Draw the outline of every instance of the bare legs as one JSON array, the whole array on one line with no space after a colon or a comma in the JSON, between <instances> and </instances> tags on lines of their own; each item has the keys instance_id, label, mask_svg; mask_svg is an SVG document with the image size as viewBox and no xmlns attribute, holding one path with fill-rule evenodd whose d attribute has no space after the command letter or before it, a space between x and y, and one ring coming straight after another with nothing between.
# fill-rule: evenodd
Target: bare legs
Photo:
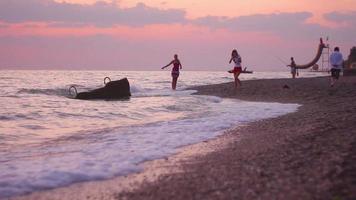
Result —
<instances>
[{"instance_id":1,"label":"bare legs","mask_svg":"<svg viewBox=\"0 0 356 200\"><path fill-rule=\"evenodd\" d=\"M241 72L238 72L234 73L235 87L236 90L239 84L240 87L241 86L241 82L238 77L239 77L240 73Z\"/></svg>"},{"instance_id":2,"label":"bare legs","mask_svg":"<svg viewBox=\"0 0 356 200\"><path fill-rule=\"evenodd\" d=\"M336 82L339 78L339 76L340 70L336 69L331 69L330 85L332 88Z\"/></svg>"},{"instance_id":3,"label":"bare legs","mask_svg":"<svg viewBox=\"0 0 356 200\"><path fill-rule=\"evenodd\" d=\"M178 77L173 77L172 80L172 89L175 90L176 90L176 86Z\"/></svg>"},{"instance_id":4,"label":"bare legs","mask_svg":"<svg viewBox=\"0 0 356 200\"><path fill-rule=\"evenodd\" d=\"M290 73L292 74L292 78L295 79L296 77L296 73Z\"/></svg>"}]
</instances>

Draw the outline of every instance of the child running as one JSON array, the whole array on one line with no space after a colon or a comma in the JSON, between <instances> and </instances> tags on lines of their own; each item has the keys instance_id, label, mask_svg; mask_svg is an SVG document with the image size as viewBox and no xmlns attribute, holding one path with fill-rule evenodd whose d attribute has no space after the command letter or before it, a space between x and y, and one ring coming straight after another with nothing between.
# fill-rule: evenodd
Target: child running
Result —
<instances>
[{"instance_id":1,"label":"child running","mask_svg":"<svg viewBox=\"0 0 356 200\"><path fill-rule=\"evenodd\" d=\"M234 74L235 88L237 88L239 84L241 87L241 83L239 79L240 78L238 78L242 70L241 64L242 60L240 55L238 53L236 49L234 49L231 54L231 58L229 62L230 64L233 60L234 64L234 68L233 69L228 71L229 73L233 73Z\"/></svg>"},{"instance_id":2,"label":"child running","mask_svg":"<svg viewBox=\"0 0 356 200\"><path fill-rule=\"evenodd\" d=\"M172 73L171 71L172 79L172 89L175 90L176 90L177 78L178 80L179 74L179 70L182 69L182 66L179 59L178 60L178 56L176 53L174 56L174 61L173 59L170 63L160 69L163 69L171 65L172 64L173 64Z\"/></svg>"}]
</instances>

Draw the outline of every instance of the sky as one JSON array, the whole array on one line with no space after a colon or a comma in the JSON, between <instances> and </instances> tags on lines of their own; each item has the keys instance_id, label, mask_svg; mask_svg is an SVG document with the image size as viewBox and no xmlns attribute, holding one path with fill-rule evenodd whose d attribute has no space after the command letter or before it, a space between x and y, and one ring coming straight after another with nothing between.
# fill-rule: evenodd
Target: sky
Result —
<instances>
[{"instance_id":1,"label":"sky","mask_svg":"<svg viewBox=\"0 0 356 200\"><path fill-rule=\"evenodd\" d=\"M356 0L231 0L115 0L0 0L0 69L56 69L101 70L158 70L173 59L173 54L178 54L185 70L226 70L232 67L228 63L232 49L237 49L242 58L243 66L257 71L286 70L284 62L288 62L292 55L298 64L303 64L312 60L316 52L320 37L327 38L331 48L339 46L345 58L349 54L350 48L356 45Z\"/></svg>"}]
</instances>

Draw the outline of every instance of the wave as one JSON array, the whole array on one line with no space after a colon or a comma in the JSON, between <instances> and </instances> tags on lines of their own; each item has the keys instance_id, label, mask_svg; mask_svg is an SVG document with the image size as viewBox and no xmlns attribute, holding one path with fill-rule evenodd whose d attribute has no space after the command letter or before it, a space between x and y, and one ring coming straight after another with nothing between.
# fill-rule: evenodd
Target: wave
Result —
<instances>
[{"instance_id":1,"label":"wave","mask_svg":"<svg viewBox=\"0 0 356 200\"><path fill-rule=\"evenodd\" d=\"M169 87L156 89L157 88L144 88L137 84L131 84L130 86L130 90L133 97L150 97L171 96L177 96L188 95L192 94L197 91L191 90L186 90L183 88L180 90L172 91ZM73 85L69 85L63 88L47 88L43 89L43 88L39 89L35 88L34 89L24 88L18 90L17 93L18 94L46 95L53 96L67 97L71 98L73 95L70 94L69 89L71 86L75 86L78 91L78 93L84 91L89 91L94 89L96 88L89 88L82 85L78 85L74 84ZM19 97L17 96L12 96L15 97Z\"/></svg>"},{"instance_id":2,"label":"wave","mask_svg":"<svg viewBox=\"0 0 356 200\"><path fill-rule=\"evenodd\" d=\"M174 96L184 96L192 94L196 92L195 90L189 90L173 91L170 89L163 89L161 90L157 90L147 91L143 92L133 93L133 97L157 97Z\"/></svg>"},{"instance_id":3,"label":"wave","mask_svg":"<svg viewBox=\"0 0 356 200\"><path fill-rule=\"evenodd\" d=\"M13 98L21 98L19 96L13 95L0 95L0 97Z\"/></svg>"},{"instance_id":4,"label":"wave","mask_svg":"<svg viewBox=\"0 0 356 200\"><path fill-rule=\"evenodd\" d=\"M130 87L131 94L132 93L138 93L146 91L144 90L146 89L144 89L140 86L139 85L135 85L131 84Z\"/></svg>"},{"instance_id":5,"label":"wave","mask_svg":"<svg viewBox=\"0 0 356 200\"><path fill-rule=\"evenodd\" d=\"M143 125L84 130L74 134L57 138L53 140L49 140L30 151L23 150L14 152L2 153L1 159L6 162L6 167L0 168L0 178L0 198L5 198L43 189L62 187L76 182L102 180L139 171L141 169L139 164L145 161L161 158L174 154L179 147L211 139L223 133L223 131L236 125L278 116L295 111L299 105L294 104L260 103L223 99L219 107L213 106L215 112L204 112L192 117L174 120L167 120ZM202 97L201 101L220 102L221 98ZM179 109L182 107L170 107L170 109ZM186 101L181 105L188 107ZM16 174L16 176L8 176L8 174Z\"/></svg>"},{"instance_id":6,"label":"wave","mask_svg":"<svg viewBox=\"0 0 356 200\"><path fill-rule=\"evenodd\" d=\"M63 96L67 97L71 97L69 90L70 86L74 86L81 90L86 90L89 88L85 88L81 85L77 85L73 84L74 85L70 85L64 88L60 88L42 89L33 89L23 88L18 91L17 94L39 94L53 96L59 96L63 97Z\"/></svg>"},{"instance_id":7,"label":"wave","mask_svg":"<svg viewBox=\"0 0 356 200\"><path fill-rule=\"evenodd\" d=\"M21 89L16 93L21 94L38 94L59 96L69 96L68 89L60 88L56 89Z\"/></svg>"},{"instance_id":8,"label":"wave","mask_svg":"<svg viewBox=\"0 0 356 200\"><path fill-rule=\"evenodd\" d=\"M198 96L201 100L210 102L215 103L221 103L223 100L223 98L214 96L210 96L200 95Z\"/></svg>"},{"instance_id":9,"label":"wave","mask_svg":"<svg viewBox=\"0 0 356 200\"><path fill-rule=\"evenodd\" d=\"M12 118L8 116L0 116L0 121L5 121L12 120Z\"/></svg>"},{"instance_id":10,"label":"wave","mask_svg":"<svg viewBox=\"0 0 356 200\"><path fill-rule=\"evenodd\" d=\"M20 78L12 77L1 77L2 80L17 80Z\"/></svg>"},{"instance_id":11,"label":"wave","mask_svg":"<svg viewBox=\"0 0 356 200\"><path fill-rule=\"evenodd\" d=\"M30 120L35 119L27 115L23 114L8 114L6 115L0 115L0 121L4 121L19 120Z\"/></svg>"}]
</instances>

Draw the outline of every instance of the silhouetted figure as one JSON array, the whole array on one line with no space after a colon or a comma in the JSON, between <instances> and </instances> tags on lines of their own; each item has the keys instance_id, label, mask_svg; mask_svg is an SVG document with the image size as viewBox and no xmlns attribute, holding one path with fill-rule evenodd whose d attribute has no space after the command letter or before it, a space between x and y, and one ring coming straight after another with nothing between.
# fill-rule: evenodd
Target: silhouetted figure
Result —
<instances>
[{"instance_id":1,"label":"silhouetted figure","mask_svg":"<svg viewBox=\"0 0 356 200\"><path fill-rule=\"evenodd\" d=\"M174 61L173 59L170 63L160 69L163 69L173 64L171 75L172 75L172 89L175 90L176 90L177 78L178 80L179 74L179 70L182 69L182 66L179 59L178 60L178 56L176 53L174 56Z\"/></svg>"},{"instance_id":2,"label":"silhouetted figure","mask_svg":"<svg viewBox=\"0 0 356 200\"><path fill-rule=\"evenodd\" d=\"M291 57L291 64L290 65L286 65L291 68L291 72L293 80L295 77L296 79L296 75L299 75L296 67L296 64L293 57Z\"/></svg>"}]
</instances>

